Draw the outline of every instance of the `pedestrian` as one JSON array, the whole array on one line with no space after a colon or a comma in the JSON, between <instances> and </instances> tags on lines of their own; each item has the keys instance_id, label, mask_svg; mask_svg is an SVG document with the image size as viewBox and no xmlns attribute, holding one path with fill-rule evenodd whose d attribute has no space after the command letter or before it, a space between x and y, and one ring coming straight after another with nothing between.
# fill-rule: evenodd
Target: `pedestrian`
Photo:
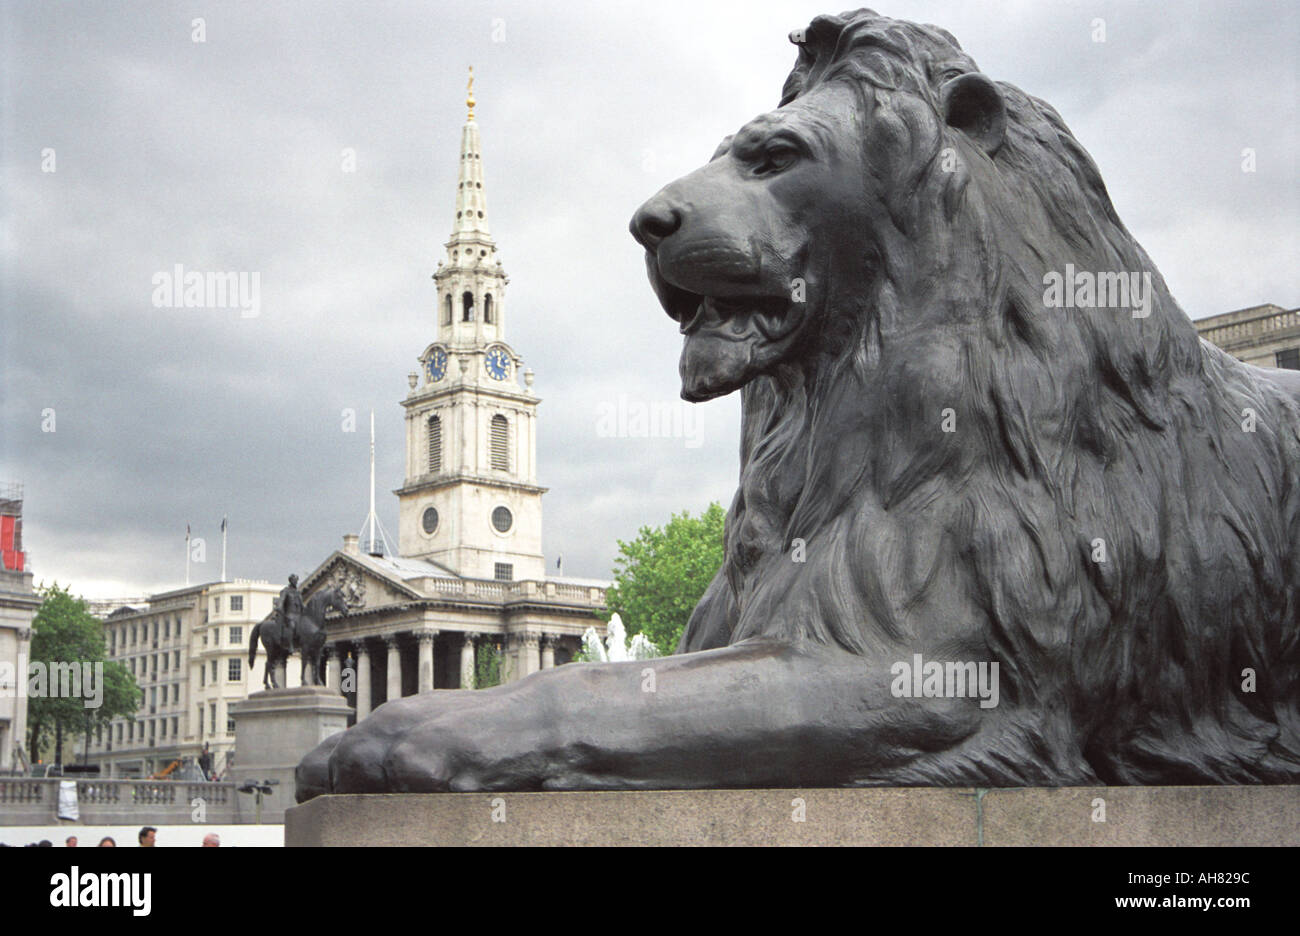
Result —
<instances>
[{"instance_id":1,"label":"pedestrian","mask_svg":"<svg viewBox=\"0 0 1300 936\"><path fill-rule=\"evenodd\" d=\"M138 842L141 847L155 847L156 828L147 826L141 829L138 834Z\"/></svg>"},{"instance_id":2,"label":"pedestrian","mask_svg":"<svg viewBox=\"0 0 1300 936\"><path fill-rule=\"evenodd\" d=\"M108 836L104 836L97 847L116 847L116 843L114 838Z\"/></svg>"},{"instance_id":3,"label":"pedestrian","mask_svg":"<svg viewBox=\"0 0 1300 936\"><path fill-rule=\"evenodd\" d=\"M220 836L214 833L209 833L203 839L201 847L220 847Z\"/></svg>"},{"instance_id":4,"label":"pedestrian","mask_svg":"<svg viewBox=\"0 0 1300 936\"><path fill-rule=\"evenodd\" d=\"M65 841L65 847L78 847L78 838L75 836L69 836Z\"/></svg>"}]
</instances>

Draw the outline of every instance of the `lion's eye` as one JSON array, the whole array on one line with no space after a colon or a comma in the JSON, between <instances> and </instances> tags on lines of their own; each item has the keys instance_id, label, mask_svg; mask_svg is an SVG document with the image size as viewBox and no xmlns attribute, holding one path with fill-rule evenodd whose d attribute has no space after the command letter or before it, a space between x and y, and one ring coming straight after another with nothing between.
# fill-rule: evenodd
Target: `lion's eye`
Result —
<instances>
[{"instance_id":1,"label":"lion's eye","mask_svg":"<svg viewBox=\"0 0 1300 936\"><path fill-rule=\"evenodd\" d=\"M798 148L787 142L774 142L766 147L762 152L755 171L760 174L765 174L783 171L793 165L800 158L801 154Z\"/></svg>"}]
</instances>

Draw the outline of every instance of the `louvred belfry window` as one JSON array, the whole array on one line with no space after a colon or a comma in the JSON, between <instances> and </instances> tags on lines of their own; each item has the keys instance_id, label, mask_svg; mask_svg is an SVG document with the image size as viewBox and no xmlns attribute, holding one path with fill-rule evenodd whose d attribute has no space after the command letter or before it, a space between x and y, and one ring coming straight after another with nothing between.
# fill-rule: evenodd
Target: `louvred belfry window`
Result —
<instances>
[{"instance_id":1,"label":"louvred belfry window","mask_svg":"<svg viewBox=\"0 0 1300 936\"><path fill-rule=\"evenodd\" d=\"M441 423L439 416L431 416L428 422L428 472L433 473L441 471L441 454L442 450Z\"/></svg>"},{"instance_id":2,"label":"louvred belfry window","mask_svg":"<svg viewBox=\"0 0 1300 936\"><path fill-rule=\"evenodd\" d=\"M509 471L509 426L506 417L498 414L492 417L490 432L490 445L491 467L496 470Z\"/></svg>"}]
</instances>

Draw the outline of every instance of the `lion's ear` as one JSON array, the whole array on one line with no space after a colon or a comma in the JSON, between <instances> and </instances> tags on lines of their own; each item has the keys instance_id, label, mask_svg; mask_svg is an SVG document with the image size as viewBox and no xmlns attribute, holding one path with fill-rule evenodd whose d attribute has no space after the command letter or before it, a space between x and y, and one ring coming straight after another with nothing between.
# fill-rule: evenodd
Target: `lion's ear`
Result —
<instances>
[{"instance_id":1,"label":"lion's ear","mask_svg":"<svg viewBox=\"0 0 1300 936\"><path fill-rule=\"evenodd\" d=\"M949 80L940 88L940 99L943 115L949 125L965 134L990 156L994 155L1003 143L1006 130L1006 107L1004 97L995 83L980 72L968 72Z\"/></svg>"}]
</instances>

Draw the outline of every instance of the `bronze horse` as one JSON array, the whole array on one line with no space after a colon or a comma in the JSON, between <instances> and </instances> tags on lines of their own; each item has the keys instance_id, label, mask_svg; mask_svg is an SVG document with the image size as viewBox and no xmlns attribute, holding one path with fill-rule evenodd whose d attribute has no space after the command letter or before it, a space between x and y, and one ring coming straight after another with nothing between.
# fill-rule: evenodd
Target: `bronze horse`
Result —
<instances>
[{"instance_id":1,"label":"bronze horse","mask_svg":"<svg viewBox=\"0 0 1300 936\"><path fill-rule=\"evenodd\" d=\"M334 610L346 614L347 609L341 590L335 585L319 591L306 601L299 621L296 639L302 662L301 685L323 685L322 658L325 641L324 617L327 610ZM250 636L249 667L254 666L259 636L268 656L264 679L264 689L279 688L273 674L280 663L287 663L290 653L283 639L282 627L276 610L254 627Z\"/></svg>"}]
</instances>

